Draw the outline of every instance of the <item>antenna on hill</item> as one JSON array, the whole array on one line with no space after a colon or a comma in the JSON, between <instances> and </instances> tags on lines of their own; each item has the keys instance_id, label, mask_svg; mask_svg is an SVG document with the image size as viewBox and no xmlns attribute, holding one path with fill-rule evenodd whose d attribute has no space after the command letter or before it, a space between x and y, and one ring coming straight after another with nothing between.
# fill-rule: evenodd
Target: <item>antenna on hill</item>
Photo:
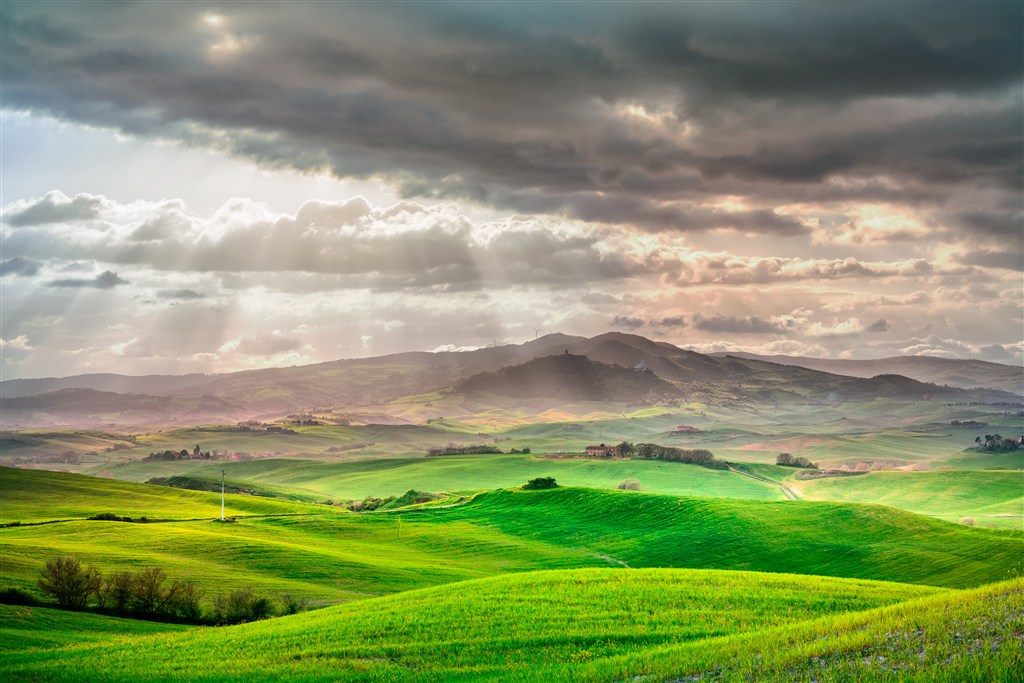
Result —
<instances>
[{"instance_id":1,"label":"antenna on hill","mask_svg":"<svg viewBox=\"0 0 1024 683\"><path fill-rule=\"evenodd\" d=\"M226 470L222 469L221 474L222 496L222 501L221 522L225 521L225 471Z\"/></svg>"}]
</instances>

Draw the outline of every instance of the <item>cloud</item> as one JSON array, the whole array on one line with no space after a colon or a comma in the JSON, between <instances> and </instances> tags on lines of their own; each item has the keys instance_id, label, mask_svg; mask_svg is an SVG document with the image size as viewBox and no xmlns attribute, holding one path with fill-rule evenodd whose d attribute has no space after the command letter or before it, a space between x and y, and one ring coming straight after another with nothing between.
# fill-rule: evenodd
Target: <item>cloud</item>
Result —
<instances>
[{"instance_id":1,"label":"cloud","mask_svg":"<svg viewBox=\"0 0 1024 683\"><path fill-rule=\"evenodd\" d=\"M697 312L692 318L693 327L706 332L730 334L773 334L785 331L786 325L778 321L766 320L756 316L738 317L717 314L711 317L707 317Z\"/></svg>"},{"instance_id":2,"label":"cloud","mask_svg":"<svg viewBox=\"0 0 1024 683\"><path fill-rule=\"evenodd\" d=\"M0 262L0 277L11 274L25 276L33 276L38 274L40 266L38 262L22 257L16 257Z\"/></svg>"},{"instance_id":3,"label":"cloud","mask_svg":"<svg viewBox=\"0 0 1024 683\"><path fill-rule=\"evenodd\" d=\"M879 319L865 328L866 332L877 333L882 333L892 331L892 326L884 319Z\"/></svg>"},{"instance_id":4,"label":"cloud","mask_svg":"<svg viewBox=\"0 0 1024 683\"><path fill-rule=\"evenodd\" d=\"M643 327L646 323L643 319L634 317L624 316L617 316L611 321L611 326L614 327L635 330Z\"/></svg>"},{"instance_id":5,"label":"cloud","mask_svg":"<svg viewBox=\"0 0 1024 683\"><path fill-rule=\"evenodd\" d=\"M930 196L941 213L954 190L984 187L1010 201L1020 188L1021 8L1018 3L910 3L806 8L780 3L672 4L532 7L530 12L511 11L509 5L374 5L318 3L295 11L266 4L224 6L216 26L168 4L57 6L22 3L5 10L5 106L148 139L174 141L244 157L263 165L393 182L412 196L464 198L509 209L671 232L728 229L770 235L802 235L813 216L793 216L777 210L782 196L821 201L867 193L911 206ZM92 217L99 208L77 198L56 198L10 215L11 226ZM981 220L970 210L954 228L1001 233L1019 210L996 202ZM695 204L709 196L746 198L745 207L728 211ZM139 227L138 240L161 234L159 227Z\"/></svg>"},{"instance_id":6,"label":"cloud","mask_svg":"<svg viewBox=\"0 0 1024 683\"><path fill-rule=\"evenodd\" d=\"M1020 271L1024 271L1024 251L1019 250L1013 251L987 250L971 250L958 255L957 259L960 263L987 268L996 268Z\"/></svg>"},{"instance_id":7,"label":"cloud","mask_svg":"<svg viewBox=\"0 0 1024 683\"><path fill-rule=\"evenodd\" d=\"M103 272L92 278L73 278L59 279L48 282L47 285L51 287L64 288L83 288L110 289L120 285L127 284L128 281L122 278L116 273L108 270Z\"/></svg>"},{"instance_id":8,"label":"cloud","mask_svg":"<svg viewBox=\"0 0 1024 683\"><path fill-rule=\"evenodd\" d=\"M206 295L202 294L191 289L177 289L175 290L160 290L157 294L158 297L162 299L176 299L189 300L206 298Z\"/></svg>"},{"instance_id":9,"label":"cloud","mask_svg":"<svg viewBox=\"0 0 1024 683\"><path fill-rule=\"evenodd\" d=\"M102 198L85 194L80 194L71 199L57 190L34 202L18 204L4 216L5 223L13 227L37 226L57 223L86 221L97 217L102 207Z\"/></svg>"},{"instance_id":10,"label":"cloud","mask_svg":"<svg viewBox=\"0 0 1024 683\"><path fill-rule=\"evenodd\" d=\"M245 356L273 356L298 350L303 347L303 343L300 339L292 337L278 331L242 336L229 341L220 348L221 352L232 351Z\"/></svg>"},{"instance_id":11,"label":"cloud","mask_svg":"<svg viewBox=\"0 0 1024 683\"><path fill-rule=\"evenodd\" d=\"M0 338L0 348L3 348L15 350L32 350L33 347L28 337L24 335L17 335L19 336L7 340Z\"/></svg>"},{"instance_id":12,"label":"cloud","mask_svg":"<svg viewBox=\"0 0 1024 683\"><path fill-rule=\"evenodd\" d=\"M670 316L655 320L650 321L651 326L666 328L679 328L686 327L687 324L683 316Z\"/></svg>"}]
</instances>

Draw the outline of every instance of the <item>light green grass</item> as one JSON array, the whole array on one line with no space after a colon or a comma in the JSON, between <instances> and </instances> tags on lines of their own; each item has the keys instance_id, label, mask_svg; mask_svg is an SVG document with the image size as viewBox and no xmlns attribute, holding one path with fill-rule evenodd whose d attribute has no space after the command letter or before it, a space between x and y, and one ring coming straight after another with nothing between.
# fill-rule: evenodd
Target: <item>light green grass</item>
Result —
<instances>
[{"instance_id":1,"label":"light green grass","mask_svg":"<svg viewBox=\"0 0 1024 683\"><path fill-rule=\"evenodd\" d=\"M923 472L884 471L849 477L840 477L803 481L789 481L790 485L797 487L803 496L809 499L877 503L891 505L916 512L940 517L954 521L965 516L977 516L980 524L982 516L991 521L994 515L1015 515L1004 520L1019 519L1015 527L1024 530L1024 471L945 471Z\"/></svg>"},{"instance_id":2,"label":"light green grass","mask_svg":"<svg viewBox=\"0 0 1024 683\"><path fill-rule=\"evenodd\" d=\"M1024 660L1020 634L1024 627L1024 580L1017 579L968 591L942 594L876 609L833 616L736 635L664 647L658 647L573 667L544 667L512 681L589 682L638 679L656 681L710 680L727 682L768 681L816 681L826 683L909 681L928 683L994 682L1018 680Z\"/></svg>"},{"instance_id":3,"label":"light green grass","mask_svg":"<svg viewBox=\"0 0 1024 683\"><path fill-rule=\"evenodd\" d=\"M145 516L152 519L220 518L221 500L218 494L150 486L73 474L0 467L0 522L34 522L69 519L80 519L107 512L134 518ZM227 495L226 501L226 515L309 514L335 509L325 506L243 495Z\"/></svg>"},{"instance_id":4,"label":"light green grass","mask_svg":"<svg viewBox=\"0 0 1024 683\"><path fill-rule=\"evenodd\" d=\"M551 476L564 485L611 488L627 478L638 479L647 491L677 495L714 496L771 500L784 498L777 488L728 471L712 470L692 465L659 461L625 460L551 459L528 455L489 455L485 456L443 456L428 458L370 460L342 463L273 459L228 464L224 466L232 480L277 486L337 499L361 499L368 495L380 497L400 494L412 488L430 491L472 490L516 486L536 477ZM195 473L210 475L219 470L220 465L207 465L191 469ZM132 465L119 471L118 476L135 477Z\"/></svg>"},{"instance_id":5,"label":"light green grass","mask_svg":"<svg viewBox=\"0 0 1024 683\"><path fill-rule=\"evenodd\" d=\"M116 643L64 648L58 652L8 652L0 669L9 675L44 680L85 679L99 681L184 678L192 680L289 680L373 681L504 680L523 676L531 678L544 665L568 672L582 663L682 642L697 642L845 612L868 609L935 593L935 589L873 582L715 571L605 569L534 573L500 577L413 592L260 623L139 639L133 644Z\"/></svg>"},{"instance_id":6,"label":"light green grass","mask_svg":"<svg viewBox=\"0 0 1024 683\"><path fill-rule=\"evenodd\" d=\"M179 625L112 617L90 613L70 612L50 608L0 605L0 652L38 648L56 648L82 644L88 642L130 642L139 636L182 631L190 628Z\"/></svg>"},{"instance_id":7,"label":"light green grass","mask_svg":"<svg viewBox=\"0 0 1024 683\"><path fill-rule=\"evenodd\" d=\"M569 488L531 492L504 490L479 495L469 503L437 514L432 511L402 512L402 518L446 523L453 519L490 526L507 534L603 555L631 566L664 566L743 569L866 578L935 585L966 587L1002 579L1024 559L1024 534L1010 531L968 528L882 506L801 501L768 502L674 497L616 491Z\"/></svg>"}]
</instances>

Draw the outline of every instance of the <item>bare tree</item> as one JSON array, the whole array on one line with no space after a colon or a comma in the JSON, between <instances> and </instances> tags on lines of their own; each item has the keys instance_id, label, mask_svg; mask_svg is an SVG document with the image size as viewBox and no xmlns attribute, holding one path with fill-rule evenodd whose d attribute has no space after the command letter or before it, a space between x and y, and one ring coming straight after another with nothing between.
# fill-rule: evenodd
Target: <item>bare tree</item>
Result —
<instances>
[{"instance_id":1,"label":"bare tree","mask_svg":"<svg viewBox=\"0 0 1024 683\"><path fill-rule=\"evenodd\" d=\"M41 591L55 598L59 606L69 609L82 609L86 607L90 596L98 592L102 584L102 577L98 569L91 566L85 567L74 557L67 556L48 559L38 582Z\"/></svg>"}]
</instances>

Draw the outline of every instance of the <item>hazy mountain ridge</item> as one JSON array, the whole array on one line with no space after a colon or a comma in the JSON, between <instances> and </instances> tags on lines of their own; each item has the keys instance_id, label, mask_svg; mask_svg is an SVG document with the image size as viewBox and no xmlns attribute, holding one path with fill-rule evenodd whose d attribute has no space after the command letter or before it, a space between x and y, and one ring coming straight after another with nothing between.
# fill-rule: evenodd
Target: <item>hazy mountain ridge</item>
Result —
<instances>
[{"instance_id":1,"label":"hazy mountain ridge","mask_svg":"<svg viewBox=\"0 0 1024 683\"><path fill-rule=\"evenodd\" d=\"M705 355L631 334L613 332L590 338L553 334L521 344L490 347L466 352L411 352L282 368L258 369L220 375L152 376L83 375L62 380L66 383L143 387L126 394L85 387L0 399L5 428L28 426L85 425L91 420L135 424L221 422L248 419L270 419L321 408L376 406L375 410L395 399L452 388L465 393L568 400L650 402L683 396L712 403L776 404L787 401L828 403L884 397L972 402L1018 401L1018 395L990 389L971 390L942 386L888 373L881 377L853 377L742 354ZM33 380L13 380L23 391ZM1014 372L1015 367L984 363L982 367L993 366ZM567 355L575 360L543 360Z\"/></svg>"},{"instance_id":2,"label":"hazy mountain ridge","mask_svg":"<svg viewBox=\"0 0 1024 683\"><path fill-rule=\"evenodd\" d=\"M662 379L649 369L633 369L593 360L585 356L566 353L534 359L522 364L504 368L495 372L482 373L472 376L455 387L456 392L475 394L492 394L520 398L547 397L573 401L627 402L656 400L681 397L682 393L678 388Z\"/></svg>"},{"instance_id":3,"label":"hazy mountain ridge","mask_svg":"<svg viewBox=\"0 0 1024 683\"><path fill-rule=\"evenodd\" d=\"M763 355L741 352L711 355L717 357L731 356L792 366L797 366L829 373L866 378L884 374L900 375L923 382L966 389L979 388L997 389L1024 396L1024 367L972 359L951 359L928 356L904 356L862 360L828 359L779 355Z\"/></svg>"}]
</instances>

